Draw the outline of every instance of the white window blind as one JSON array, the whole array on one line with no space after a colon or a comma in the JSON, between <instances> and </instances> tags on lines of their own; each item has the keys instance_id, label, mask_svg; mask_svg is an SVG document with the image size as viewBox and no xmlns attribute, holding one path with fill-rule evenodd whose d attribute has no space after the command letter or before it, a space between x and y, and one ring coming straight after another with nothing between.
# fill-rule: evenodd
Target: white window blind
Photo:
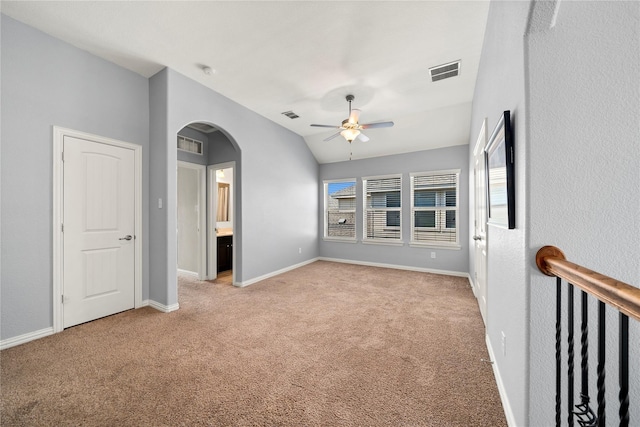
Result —
<instances>
[{"instance_id":1,"label":"white window blind","mask_svg":"<svg viewBox=\"0 0 640 427\"><path fill-rule=\"evenodd\" d=\"M334 239L355 241L356 237L355 229L356 195L356 178L344 180L334 181L324 181L325 207L325 238Z\"/></svg>"},{"instance_id":2,"label":"white window blind","mask_svg":"<svg viewBox=\"0 0 640 427\"><path fill-rule=\"evenodd\" d=\"M364 202L364 222L363 240L393 241L400 242L402 237L401 222L401 176L363 178Z\"/></svg>"},{"instance_id":3,"label":"white window blind","mask_svg":"<svg viewBox=\"0 0 640 427\"><path fill-rule=\"evenodd\" d=\"M435 246L459 246L458 210L459 169L452 171L445 171L411 174L411 216L412 220L411 227L411 243Z\"/></svg>"}]
</instances>

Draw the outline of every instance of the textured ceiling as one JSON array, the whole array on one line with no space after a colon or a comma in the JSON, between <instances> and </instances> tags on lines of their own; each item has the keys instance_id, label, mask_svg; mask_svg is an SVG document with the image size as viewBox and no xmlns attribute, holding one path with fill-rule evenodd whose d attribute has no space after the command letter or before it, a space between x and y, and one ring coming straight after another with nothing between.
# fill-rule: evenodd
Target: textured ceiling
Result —
<instances>
[{"instance_id":1,"label":"textured ceiling","mask_svg":"<svg viewBox=\"0 0 640 427\"><path fill-rule=\"evenodd\" d=\"M351 151L354 158L364 158L464 144L468 143L471 105L489 5L488 1L183 1L117 1L1 1L2 13L148 78L165 67L170 67L302 136L320 163L347 160ZM321 140L335 132L330 129L309 127L311 123L339 125L348 115L347 93L355 95L352 107L362 109L360 123L393 120L395 127L365 131L369 142L355 141L350 146L341 136L325 143ZM428 68L461 59L460 76L432 83ZM292 110L300 117L292 120L280 113ZM208 76L201 69L210 66L215 72Z\"/></svg>"}]
</instances>

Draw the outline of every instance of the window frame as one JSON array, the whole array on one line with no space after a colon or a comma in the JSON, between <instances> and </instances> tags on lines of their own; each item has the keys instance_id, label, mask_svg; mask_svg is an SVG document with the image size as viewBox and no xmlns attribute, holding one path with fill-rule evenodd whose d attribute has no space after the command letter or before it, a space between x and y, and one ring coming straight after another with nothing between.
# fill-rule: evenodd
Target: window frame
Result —
<instances>
[{"instance_id":1,"label":"window frame","mask_svg":"<svg viewBox=\"0 0 640 427\"><path fill-rule=\"evenodd\" d=\"M461 249L460 242L460 181L461 169L450 169L444 170L410 173L410 240L410 246L417 247L426 247L446 249ZM447 198L446 193L451 187L441 189L442 194L438 194L436 188L435 206L415 206L415 177L440 176L442 175L455 175L455 206L447 206ZM421 229L428 231L436 231L444 226L445 229L451 227L446 227L447 223L447 212L453 211L455 216L455 242L438 241L430 240L415 240L415 233ZM435 212L435 223L434 227L416 227L415 222L416 212ZM438 212L444 213L440 219L438 219ZM437 222L441 222L439 228ZM441 200L441 204L437 203Z\"/></svg>"},{"instance_id":2,"label":"window frame","mask_svg":"<svg viewBox=\"0 0 640 427\"><path fill-rule=\"evenodd\" d=\"M356 212L357 208L357 178L343 178L341 179L337 179L323 180L323 196L324 200L323 215L324 228L323 233L323 239L326 241L357 243L357 216ZM353 181L354 191L354 198L353 209L338 209L334 212L352 214L354 222L353 227L353 237L349 236L344 237L338 236L329 236L329 219L328 221L329 213L329 185L335 183L349 183Z\"/></svg>"},{"instance_id":3,"label":"window frame","mask_svg":"<svg viewBox=\"0 0 640 427\"><path fill-rule=\"evenodd\" d=\"M363 220L362 233L362 243L367 244L378 244L399 246L404 244L403 239L403 230L402 226L403 222L402 194L403 180L403 174L392 174L388 175L383 175L362 177L362 205L363 209L362 216ZM391 178L398 178L400 182L398 187L399 195L399 207L367 207L367 181L389 179ZM398 232L398 238L371 238L367 237L367 232L368 224L367 219L369 211L382 211L387 212L385 222L388 222L388 212L398 212L399 221L399 225L385 226L389 230ZM385 204L389 203L385 198Z\"/></svg>"}]
</instances>

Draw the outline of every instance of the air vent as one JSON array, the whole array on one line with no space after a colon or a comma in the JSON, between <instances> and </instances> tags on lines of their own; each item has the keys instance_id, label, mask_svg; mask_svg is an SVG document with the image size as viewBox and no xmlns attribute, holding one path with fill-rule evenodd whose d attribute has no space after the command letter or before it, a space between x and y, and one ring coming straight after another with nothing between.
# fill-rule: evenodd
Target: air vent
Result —
<instances>
[{"instance_id":1,"label":"air vent","mask_svg":"<svg viewBox=\"0 0 640 427\"><path fill-rule=\"evenodd\" d=\"M210 125L203 123L195 122L197 123L192 123L186 126L188 127L201 132L206 133L211 133L217 131L218 129Z\"/></svg>"},{"instance_id":2,"label":"air vent","mask_svg":"<svg viewBox=\"0 0 640 427\"><path fill-rule=\"evenodd\" d=\"M299 117L299 116L292 111L288 111L280 113L290 118L291 119L295 119Z\"/></svg>"},{"instance_id":3,"label":"air vent","mask_svg":"<svg viewBox=\"0 0 640 427\"><path fill-rule=\"evenodd\" d=\"M203 142L193 139L179 135L178 134L177 141L177 149L183 151L189 152L201 155L203 154Z\"/></svg>"},{"instance_id":4,"label":"air vent","mask_svg":"<svg viewBox=\"0 0 640 427\"><path fill-rule=\"evenodd\" d=\"M452 77L459 76L459 71L460 61L457 61L449 63L430 68L429 70L432 78L432 82L434 82Z\"/></svg>"}]
</instances>

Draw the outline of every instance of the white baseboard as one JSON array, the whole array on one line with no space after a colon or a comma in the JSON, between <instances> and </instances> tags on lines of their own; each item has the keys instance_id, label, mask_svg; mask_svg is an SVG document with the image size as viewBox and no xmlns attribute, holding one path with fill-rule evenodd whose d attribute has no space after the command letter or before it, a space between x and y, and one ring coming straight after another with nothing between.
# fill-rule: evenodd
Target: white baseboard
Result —
<instances>
[{"instance_id":1,"label":"white baseboard","mask_svg":"<svg viewBox=\"0 0 640 427\"><path fill-rule=\"evenodd\" d=\"M177 303L168 306L157 302L152 300L147 300L147 305L157 310L162 312L167 313L178 310L179 308L179 304Z\"/></svg>"},{"instance_id":2,"label":"white baseboard","mask_svg":"<svg viewBox=\"0 0 640 427\"><path fill-rule=\"evenodd\" d=\"M246 281L234 283L234 286L241 287L245 287L258 282L278 275L301 267L319 260L319 258L314 258L309 260L272 272Z\"/></svg>"},{"instance_id":3,"label":"white baseboard","mask_svg":"<svg viewBox=\"0 0 640 427\"><path fill-rule=\"evenodd\" d=\"M182 274L188 275L190 276L199 277L198 273L196 272L191 271L178 268L177 267L177 272L178 272Z\"/></svg>"},{"instance_id":4,"label":"white baseboard","mask_svg":"<svg viewBox=\"0 0 640 427\"><path fill-rule=\"evenodd\" d=\"M341 259L323 257L319 257L318 260L351 264L387 268L402 270L422 272L460 277L469 277L468 272L460 272L444 270L399 265L379 263L374 262L360 261Z\"/></svg>"},{"instance_id":5,"label":"white baseboard","mask_svg":"<svg viewBox=\"0 0 640 427\"><path fill-rule=\"evenodd\" d=\"M485 339L487 348L489 355L489 359L493 361L492 366L494 375L505 414L506 419L509 427L517 427L514 415L510 405L509 401L500 373L499 369L495 361L495 354L492 348L490 340L488 335L485 335Z\"/></svg>"},{"instance_id":6,"label":"white baseboard","mask_svg":"<svg viewBox=\"0 0 640 427\"><path fill-rule=\"evenodd\" d=\"M41 338L54 334L54 330L53 327L49 327L40 330L28 333L11 338L0 341L0 350L2 350L19 345Z\"/></svg>"}]
</instances>

